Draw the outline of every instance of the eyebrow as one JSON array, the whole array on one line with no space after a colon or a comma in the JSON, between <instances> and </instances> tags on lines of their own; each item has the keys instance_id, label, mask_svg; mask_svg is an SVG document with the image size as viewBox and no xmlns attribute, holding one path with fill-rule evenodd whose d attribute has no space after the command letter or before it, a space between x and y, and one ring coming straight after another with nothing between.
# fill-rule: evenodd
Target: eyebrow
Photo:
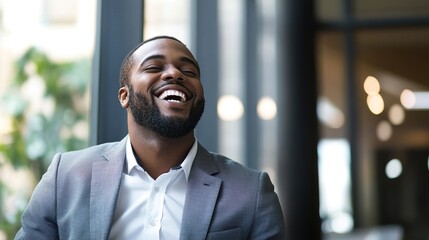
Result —
<instances>
[{"instance_id":1,"label":"eyebrow","mask_svg":"<svg viewBox=\"0 0 429 240\"><path fill-rule=\"evenodd\" d=\"M200 72L199 66L196 61L188 57L182 57L179 59L183 62L187 62L193 65L194 65L194 66L198 71L199 74Z\"/></svg>"},{"instance_id":2,"label":"eyebrow","mask_svg":"<svg viewBox=\"0 0 429 240\"><path fill-rule=\"evenodd\" d=\"M186 62L191 64L195 66L198 71L199 74L200 72L199 66L196 61L191 58L185 56L181 56L179 60L182 62ZM155 55L152 55L148 57L141 62L140 67L141 67L147 62L154 59L158 59L165 60L165 55L159 54Z\"/></svg>"}]
</instances>

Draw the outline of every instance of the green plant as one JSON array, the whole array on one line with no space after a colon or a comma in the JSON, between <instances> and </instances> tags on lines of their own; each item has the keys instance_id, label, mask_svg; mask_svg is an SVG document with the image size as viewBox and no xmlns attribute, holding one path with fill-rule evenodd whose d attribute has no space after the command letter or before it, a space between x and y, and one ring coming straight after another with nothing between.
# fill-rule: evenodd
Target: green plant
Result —
<instances>
[{"instance_id":1,"label":"green plant","mask_svg":"<svg viewBox=\"0 0 429 240\"><path fill-rule=\"evenodd\" d=\"M56 152L73 150L87 146L88 113L88 81L90 77L90 61L86 59L73 62L57 63L49 59L47 55L35 48L30 48L24 55L17 60L15 67L16 71L15 76L7 90L1 98L1 107L11 120L10 132L0 140L0 166L12 165L16 169L26 169L32 175L35 181L39 180ZM12 181L17 181L21 179L4 179L0 178L0 229L8 239L13 237L20 225L19 220L30 194L18 192L10 187ZM7 215L4 202L14 193L21 201L15 212L11 215Z\"/></svg>"}]
</instances>

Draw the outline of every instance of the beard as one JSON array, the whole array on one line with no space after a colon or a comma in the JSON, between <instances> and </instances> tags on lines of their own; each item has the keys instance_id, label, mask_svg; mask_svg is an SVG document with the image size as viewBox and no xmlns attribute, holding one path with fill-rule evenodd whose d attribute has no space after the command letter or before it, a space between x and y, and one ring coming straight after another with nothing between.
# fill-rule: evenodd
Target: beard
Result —
<instances>
[{"instance_id":1,"label":"beard","mask_svg":"<svg viewBox=\"0 0 429 240\"><path fill-rule=\"evenodd\" d=\"M177 138L185 135L194 130L204 111L205 100L204 99L197 101L195 105L192 108L188 117L187 118L175 117L169 117L162 115L158 106L154 102L150 103L149 99L140 93L135 93L131 85L129 87L129 96L130 94L129 104L134 120L141 126L151 130L164 137L171 138Z\"/></svg>"}]
</instances>

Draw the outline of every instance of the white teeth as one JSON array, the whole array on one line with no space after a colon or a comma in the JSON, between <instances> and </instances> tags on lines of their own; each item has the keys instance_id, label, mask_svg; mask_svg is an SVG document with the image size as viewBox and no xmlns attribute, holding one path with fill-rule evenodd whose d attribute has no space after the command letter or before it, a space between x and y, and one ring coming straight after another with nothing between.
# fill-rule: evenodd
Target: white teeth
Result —
<instances>
[{"instance_id":1,"label":"white teeth","mask_svg":"<svg viewBox=\"0 0 429 240\"><path fill-rule=\"evenodd\" d=\"M169 101L174 102L184 102L186 101L186 97L184 93L176 90L165 90L159 97L160 99ZM172 97L174 98L171 98ZM179 98L181 99L178 99Z\"/></svg>"}]
</instances>

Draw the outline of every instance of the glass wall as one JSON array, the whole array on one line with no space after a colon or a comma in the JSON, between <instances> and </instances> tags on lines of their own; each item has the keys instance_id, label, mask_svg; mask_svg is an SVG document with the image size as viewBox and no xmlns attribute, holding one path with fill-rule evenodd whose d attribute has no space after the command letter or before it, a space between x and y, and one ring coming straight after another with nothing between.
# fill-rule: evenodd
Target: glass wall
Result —
<instances>
[{"instance_id":1,"label":"glass wall","mask_svg":"<svg viewBox=\"0 0 429 240\"><path fill-rule=\"evenodd\" d=\"M243 53L244 22L245 18L244 7L244 2L240 0L231 1L227 0L218 0L219 18L219 27L220 69L219 82L220 94L217 105L217 110L219 118L219 151L223 154L239 162L244 163L245 159L243 159L244 151L243 139L244 123L244 106L243 101L245 94L245 89L243 62L244 64Z\"/></svg>"},{"instance_id":2,"label":"glass wall","mask_svg":"<svg viewBox=\"0 0 429 240\"><path fill-rule=\"evenodd\" d=\"M320 213L322 221L322 230L325 232L337 232L342 233L351 231L354 225L353 220L353 216L350 162L350 144L347 138L346 117L347 113L346 74L346 57L344 49L345 44L343 35L335 32L319 33L317 40L317 63L319 90L317 113L320 125L320 138L318 150L319 159Z\"/></svg>"},{"instance_id":3,"label":"glass wall","mask_svg":"<svg viewBox=\"0 0 429 240\"><path fill-rule=\"evenodd\" d=\"M144 0L144 40L158 35L165 35L174 36L192 48L191 35L191 11L190 0L182 0L178 1L174 0Z\"/></svg>"},{"instance_id":4,"label":"glass wall","mask_svg":"<svg viewBox=\"0 0 429 240\"><path fill-rule=\"evenodd\" d=\"M4 1L0 2L0 239L12 239L18 227L21 214L36 183L56 152L77 149L87 146L88 139L89 89L91 77L91 66L95 37L96 1L70 0L22 0Z\"/></svg>"},{"instance_id":5,"label":"glass wall","mask_svg":"<svg viewBox=\"0 0 429 240\"><path fill-rule=\"evenodd\" d=\"M276 177L277 143L277 106L276 102L277 94L276 48L277 44L276 39L276 1L256 1L254 7L246 1L235 1L223 0L219 3L220 61L220 94L217 106L219 121L219 152L243 164L267 171L274 182L277 183ZM253 72L256 76L248 76L250 66L249 61L246 57L253 56L249 51L255 51L255 64ZM252 42L247 36L255 33L255 49L245 49ZM258 139L254 140L255 146L250 146L247 137L258 136ZM249 154L255 154L256 163L249 162ZM254 121L245 118L253 117L247 112L256 112ZM256 89L256 92L248 93L249 89ZM252 105L252 99L256 99L256 104ZM248 22L253 22L253 25Z\"/></svg>"},{"instance_id":6,"label":"glass wall","mask_svg":"<svg viewBox=\"0 0 429 240\"><path fill-rule=\"evenodd\" d=\"M316 1L318 20L320 27L316 41L318 55L317 59L319 90L318 116L320 121L319 166L322 230L326 233L339 233L353 231L349 236L364 236L371 231L381 232L391 226L392 233L407 239L422 239L427 237L428 233L423 226L427 226L429 217L427 196L429 192L422 185L429 175L427 165L428 151L428 125L426 120L429 116L426 96L428 90L427 73L429 19L429 6L426 1L339 1L328 6L322 1ZM337 146L330 156L326 142L337 143L339 140L344 147ZM332 191L340 195L336 200L332 199ZM347 3L351 4L348 9L344 7ZM348 153L339 155L345 149ZM338 235L327 234L333 238ZM336 181L328 182L335 177Z\"/></svg>"},{"instance_id":7,"label":"glass wall","mask_svg":"<svg viewBox=\"0 0 429 240\"><path fill-rule=\"evenodd\" d=\"M429 191L421 183L426 182L429 175L427 164L429 132L427 121L429 117L429 110L426 97L429 89L426 63L429 58L429 27L408 27L404 28L378 29L378 31L362 30L356 32L357 63L356 70L356 75L360 121L362 127L360 145L361 154L360 163L362 173L359 178L361 186L361 200L363 209L373 209L377 215L368 214L367 222L374 218L378 224L383 225L394 224L399 225L404 229L406 239L418 239L429 234L422 225L429 223L429 215L427 210L429 206L428 197Z\"/></svg>"},{"instance_id":8,"label":"glass wall","mask_svg":"<svg viewBox=\"0 0 429 240\"><path fill-rule=\"evenodd\" d=\"M258 0L256 6L256 17L259 21L259 31L257 35L257 65L259 70L257 77L258 81L257 89L259 89L256 97L257 101L256 109L258 120L260 140L256 143L260 147L258 161L260 169L268 172L275 185L278 185L277 176L277 171L278 147L282 145L276 141L278 132L277 102L278 98L278 79L279 79L276 61L278 58L278 46L279 46L277 29L279 24L276 21L276 9L277 5L276 0Z\"/></svg>"}]
</instances>

